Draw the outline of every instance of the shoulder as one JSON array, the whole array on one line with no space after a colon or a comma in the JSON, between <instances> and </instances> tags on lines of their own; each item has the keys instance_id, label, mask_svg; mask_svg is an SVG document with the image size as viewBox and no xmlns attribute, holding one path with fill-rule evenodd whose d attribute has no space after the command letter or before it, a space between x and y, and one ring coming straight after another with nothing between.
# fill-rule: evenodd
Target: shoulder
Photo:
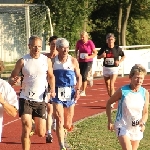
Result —
<instances>
[{"instance_id":1,"label":"shoulder","mask_svg":"<svg viewBox=\"0 0 150 150\"><path fill-rule=\"evenodd\" d=\"M119 45L116 45L113 47L117 50L122 50L121 46L120 48Z\"/></svg>"}]
</instances>

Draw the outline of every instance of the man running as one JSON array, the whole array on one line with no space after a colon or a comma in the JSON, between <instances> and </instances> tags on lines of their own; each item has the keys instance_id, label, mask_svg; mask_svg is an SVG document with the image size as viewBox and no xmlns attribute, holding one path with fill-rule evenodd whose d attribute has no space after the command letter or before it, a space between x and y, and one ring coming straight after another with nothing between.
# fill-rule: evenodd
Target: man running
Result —
<instances>
[{"instance_id":1,"label":"man running","mask_svg":"<svg viewBox=\"0 0 150 150\"><path fill-rule=\"evenodd\" d=\"M56 42L56 48L58 51L58 55L54 58L53 67L55 77L56 81L56 88L55 86L56 92L56 97L52 98L53 106L53 112L56 119L56 131L60 147L60 150L66 150L64 143L64 128L68 130L70 130L72 126L72 121L74 114L74 108L75 104L79 98L80 96L80 88L82 84L82 78L80 74L79 66L76 58L73 57L68 54L69 50L69 42L64 38L58 38Z\"/></svg>"},{"instance_id":2,"label":"man running","mask_svg":"<svg viewBox=\"0 0 150 150\"><path fill-rule=\"evenodd\" d=\"M55 132L56 128L56 121L53 117L53 106L51 101L50 100L47 104L47 118L46 122L47 130L46 139L46 143L52 143L53 141L53 137L51 131L51 129L52 127ZM52 63L54 58L57 54L58 56L58 51L56 49L56 41L58 37L56 36L51 36L49 39L50 53L43 54L45 55L52 60ZM50 89L50 86L49 87Z\"/></svg>"},{"instance_id":3,"label":"man running","mask_svg":"<svg viewBox=\"0 0 150 150\"><path fill-rule=\"evenodd\" d=\"M125 58L124 53L120 47L116 45L115 44L115 37L113 33L108 33L106 37L106 40L107 44L103 47L102 47L98 53L98 57L97 58L99 59L104 58L103 65L103 74L107 90L109 96L111 97L114 93L115 91L114 84L117 78L119 70L119 65L124 59ZM119 56L121 56L121 59L119 59ZM112 106L113 108L113 103Z\"/></svg>"},{"instance_id":4,"label":"man running","mask_svg":"<svg viewBox=\"0 0 150 150\"><path fill-rule=\"evenodd\" d=\"M29 43L28 45L30 52L17 61L17 62L14 69L11 74L10 81L12 84L11 80L13 80L15 85L15 80L21 71L23 77L21 85L21 89L19 99L19 117L21 117L22 127L22 137L21 135L22 149L25 150L29 150L30 148L30 133L32 126L32 118L34 119L35 125L35 133L40 137L44 137L46 132L46 106L45 101L47 85L47 76L48 78L48 83L50 84L51 90L50 89L49 94L51 97L55 97L55 78L53 74L52 65L51 60L41 53L42 47L42 41L40 37L36 36L31 36L29 39Z\"/></svg>"}]
</instances>

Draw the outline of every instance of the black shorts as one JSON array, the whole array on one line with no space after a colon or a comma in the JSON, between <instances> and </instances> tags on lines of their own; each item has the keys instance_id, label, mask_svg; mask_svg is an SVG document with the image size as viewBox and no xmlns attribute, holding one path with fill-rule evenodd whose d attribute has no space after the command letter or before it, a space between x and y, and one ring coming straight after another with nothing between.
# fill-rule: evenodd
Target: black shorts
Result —
<instances>
[{"instance_id":1,"label":"black shorts","mask_svg":"<svg viewBox=\"0 0 150 150\"><path fill-rule=\"evenodd\" d=\"M37 117L44 119L46 119L46 104L43 100L43 102L38 102L22 99L24 98L20 98L19 101L19 117L20 117L25 114L31 114L32 116L32 118Z\"/></svg>"},{"instance_id":2,"label":"black shorts","mask_svg":"<svg viewBox=\"0 0 150 150\"><path fill-rule=\"evenodd\" d=\"M80 73L82 77L82 82L88 81L87 80L88 73L91 69L92 67L92 63L94 62L79 62Z\"/></svg>"}]
</instances>

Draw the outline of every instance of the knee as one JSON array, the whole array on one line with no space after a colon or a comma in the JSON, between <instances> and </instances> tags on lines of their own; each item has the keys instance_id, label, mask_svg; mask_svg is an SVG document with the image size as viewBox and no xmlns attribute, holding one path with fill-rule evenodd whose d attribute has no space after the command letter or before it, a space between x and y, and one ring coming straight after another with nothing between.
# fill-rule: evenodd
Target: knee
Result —
<instances>
[{"instance_id":1,"label":"knee","mask_svg":"<svg viewBox=\"0 0 150 150\"><path fill-rule=\"evenodd\" d=\"M38 133L38 136L40 137L44 137L46 132L42 132Z\"/></svg>"}]
</instances>

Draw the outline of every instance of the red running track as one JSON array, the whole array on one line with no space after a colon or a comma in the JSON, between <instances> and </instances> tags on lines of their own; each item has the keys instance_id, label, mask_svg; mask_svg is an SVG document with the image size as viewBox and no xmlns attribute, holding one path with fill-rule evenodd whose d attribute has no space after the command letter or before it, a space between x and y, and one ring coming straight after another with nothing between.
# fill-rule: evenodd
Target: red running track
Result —
<instances>
[{"instance_id":1,"label":"red running track","mask_svg":"<svg viewBox=\"0 0 150 150\"><path fill-rule=\"evenodd\" d=\"M77 104L76 103L75 111L75 115L73 121L75 122L85 118L86 117L103 112L105 109L106 102L108 99L107 93L103 79L96 79L95 78L93 87L90 87L88 86L86 94L88 95L85 97L81 97ZM0 143L0 150L21 150L21 142L20 138L21 134L21 122L18 116L14 118L9 116L8 115L4 113L4 125L2 137L2 143ZM32 142L31 146L31 150L59 150L57 139L55 133L53 133L54 138L54 142L50 144L46 144L45 141L45 137L43 138L41 138L35 135L31 137L31 142ZM122 77L124 78L119 77L116 82L115 85L116 89L119 88L119 87L129 83L128 77ZM150 75L147 75L144 82L143 86L150 91ZM19 89L15 88L16 91Z\"/></svg>"}]
</instances>

